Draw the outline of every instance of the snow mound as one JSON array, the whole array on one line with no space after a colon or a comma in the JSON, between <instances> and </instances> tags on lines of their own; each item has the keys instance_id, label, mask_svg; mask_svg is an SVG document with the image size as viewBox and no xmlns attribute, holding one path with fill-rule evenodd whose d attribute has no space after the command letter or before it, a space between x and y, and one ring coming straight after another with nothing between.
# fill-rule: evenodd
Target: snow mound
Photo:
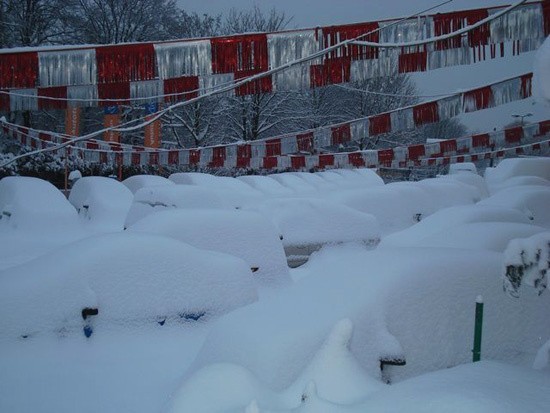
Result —
<instances>
[{"instance_id":1,"label":"snow mound","mask_svg":"<svg viewBox=\"0 0 550 413\"><path fill-rule=\"evenodd\" d=\"M354 209L362 212L374 215L379 222L384 234L401 230L411 226L423 217L430 215L436 210L437 204L433 202L429 191L422 186L411 183L395 183L383 186L358 190L351 190L341 191L330 195L330 199Z\"/></svg>"},{"instance_id":2,"label":"snow mound","mask_svg":"<svg viewBox=\"0 0 550 413\"><path fill-rule=\"evenodd\" d=\"M480 413L489 413L493 412L512 413L522 411L545 412L550 404L550 395L546 390L550 384L550 376L527 368L508 365L492 361L483 361L478 363L468 364L427 374L387 387L350 411L358 412L380 412L395 413L408 412L412 413L431 412L461 413L466 411Z\"/></svg>"},{"instance_id":3,"label":"snow mound","mask_svg":"<svg viewBox=\"0 0 550 413\"><path fill-rule=\"evenodd\" d=\"M489 197L489 190L484 178L480 176L476 173L467 172L463 171L464 172L456 173L444 176L440 176L439 179L461 182L461 183L472 186L478 190L478 192L475 196L479 196L481 199Z\"/></svg>"},{"instance_id":4,"label":"snow mound","mask_svg":"<svg viewBox=\"0 0 550 413\"><path fill-rule=\"evenodd\" d=\"M550 37L548 37L538 50L535 56L533 76L533 95L541 101L550 104Z\"/></svg>"},{"instance_id":5,"label":"snow mound","mask_svg":"<svg viewBox=\"0 0 550 413\"><path fill-rule=\"evenodd\" d=\"M420 181L416 184L426 189L431 193L434 200L439 204L439 208L444 208L459 205L463 205L472 204L478 202L483 196L479 189L469 184L465 184L459 181L453 176L454 179L449 179L433 178Z\"/></svg>"},{"instance_id":6,"label":"snow mound","mask_svg":"<svg viewBox=\"0 0 550 413\"><path fill-rule=\"evenodd\" d=\"M550 187L550 180L535 176L519 176L515 177L509 178L491 187L491 193L494 194L504 189L513 187L528 186L535 186Z\"/></svg>"},{"instance_id":7,"label":"snow mound","mask_svg":"<svg viewBox=\"0 0 550 413\"><path fill-rule=\"evenodd\" d=\"M190 173L177 173L170 175L169 179L179 185L195 185L213 190L227 203L238 209L252 203L256 202L262 198L262 193L256 190L241 180L230 177L218 176L202 173L188 172Z\"/></svg>"},{"instance_id":8,"label":"snow mound","mask_svg":"<svg viewBox=\"0 0 550 413\"><path fill-rule=\"evenodd\" d=\"M38 232L49 231L61 232L65 230L75 228L78 224L77 212L60 191L49 182L37 178L13 176L15 177L5 177L0 180L0 228L15 230L29 230Z\"/></svg>"},{"instance_id":9,"label":"snow mound","mask_svg":"<svg viewBox=\"0 0 550 413\"><path fill-rule=\"evenodd\" d=\"M180 240L201 249L217 251L236 256L243 259L250 268L254 268L254 278L262 282L279 283L289 280L289 273L283 248L277 231L273 226L271 222L259 214L247 211L231 210L195 210L187 209L164 211L151 215L137 222L128 229L132 232L140 232L163 235Z\"/></svg>"},{"instance_id":10,"label":"snow mound","mask_svg":"<svg viewBox=\"0 0 550 413\"><path fill-rule=\"evenodd\" d=\"M282 234L284 247L293 246L354 241L365 241L369 243L377 243L380 236L379 224L372 215L363 213L342 205L324 200L305 198L289 198L287 199L275 199L266 201L253 208L272 221Z\"/></svg>"},{"instance_id":11,"label":"snow mound","mask_svg":"<svg viewBox=\"0 0 550 413\"><path fill-rule=\"evenodd\" d=\"M70 192L69 201L77 210L82 221L86 224L92 225L96 229L108 231L116 231L124 229L124 221L132 203L133 196L129 189L119 182L113 179L104 177L85 177L77 180Z\"/></svg>"},{"instance_id":12,"label":"snow mound","mask_svg":"<svg viewBox=\"0 0 550 413\"><path fill-rule=\"evenodd\" d=\"M545 228L523 223L493 222L477 222L460 224L417 240L412 246L421 247L444 248L459 248L477 250L486 250L502 252L506 249L508 242L516 238L528 237L545 231Z\"/></svg>"},{"instance_id":13,"label":"snow mound","mask_svg":"<svg viewBox=\"0 0 550 413\"><path fill-rule=\"evenodd\" d=\"M550 188L541 186L520 186L503 189L490 197L480 202L479 205L497 205L515 209L522 212L531 220L533 224L545 227L550 229Z\"/></svg>"},{"instance_id":14,"label":"snow mound","mask_svg":"<svg viewBox=\"0 0 550 413\"><path fill-rule=\"evenodd\" d=\"M366 169L356 170L335 169L316 173L320 177L341 189L355 189L375 187L383 186L384 182L377 174L370 170Z\"/></svg>"},{"instance_id":15,"label":"snow mound","mask_svg":"<svg viewBox=\"0 0 550 413\"><path fill-rule=\"evenodd\" d=\"M368 375L380 377L380 359L406 358L407 366L390 368L386 373L393 381L470 361L475 299L480 294L484 296L486 306L483 351L484 357L512 359L535 353L540 345L539 337L550 329L547 309L550 304L550 295L538 297L526 295L521 303L511 300L503 293L499 275L502 263L502 254L486 251L409 248L367 251L360 247L347 245L326 248L314 254L304 268L311 273L286 289L284 295L270 297L226 315L216 322L189 373L212 363L232 363L245 367L273 390L282 390L294 382L309 364L336 323L345 318L352 320L355 330L349 346L351 352Z\"/></svg>"},{"instance_id":16,"label":"snow mound","mask_svg":"<svg viewBox=\"0 0 550 413\"><path fill-rule=\"evenodd\" d=\"M295 193L295 196L308 196L317 195L317 188L310 183L296 175L294 173L286 172L287 173L272 174L267 176L277 181L282 185Z\"/></svg>"},{"instance_id":17,"label":"snow mound","mask_svg":"<svg viewBox=\"0 0 550 413\"><path fill-rule=\"evenodd\" d=\"M540 157L535 157L533 158L523 158L505 159L499 163L497 167L493 168L487 168L485 172L485 178L490 188L510 178L521 176L536 176L550 181L550 158Z\"/></svg>"},{"instance_id":18,"label":"snow mound","mask_svg":"<svg viewBox=\"0 0 550 413\"><path fill-rule=\"evenodd\" d=\"M225 203L220 195L215 190L189 185L168 185L166 186L159 186L145 187L140 189L135 193L133 201L125 222L125 226L129 227L142 218L154 213L166 210L177 209L228 209L231 207Z\"/></svg>"},{"instance_id":19,"label":"snow mound","mask_svg":"<svg viewBox=\"0 0 550 413\"><path fill-rule=\"evenodd\" d=\"M312 186L318 191L332 191L338 189L337 185L326 180L322 178L319 174L306 172L291 172L290 174L302 179L306 182Z\"/></svg>"},{"instance_id":20,"label":"snow mound","mask_svg":"<svg viewBox=\"0 0 550 413\"><path fill-rule=\"evenodd\" d=\"M420 222L405 230L384 237L380 243L380 247L395 246L414 246L426 239L441 235L443 238L447 231L454 227L470 223L497 222L506 223L529 224L531 221L523 214L515 209L493 205L483 205L477 204L473 205L459 206L443 209L424 219Z\"/></svg>"},{"instance_id":21,"label":"snow mound","mask_svg":"<svg viewBox=\"0 0 550 413\"><path fill-rule=\"evenodd\" d=\"M302 374L290 387L279 393L273 392L259 380L251 371L238 365L220 363L207 366L196 373L183 383L170 401L168 412L175 413L193 411L208 413L227 411L261 411L258 406L269 406L287 410L305 403L311 404L313 397L320 397L333 403L349 404L356 403L384 387L382 383L366 374L349 350L349 345L354 327L350 319L343 319L336 324L319 350ZM311 386L315 382L315 389Z\"/></svg>"},{"instance_id":22,"label":"snow mound","mask_svg":"<svg viewBox=\"0 0 550 413\"><path fill-rule=\"evenodd\" d=\"M453 175L458 174L465 172L469 172L474 174L478 174L477 168L474 163L468 162L464 162L460 163L455 163L450 165L449 168L449 175Z\"/></svg>"},{"instance_id":23,"label":"snow mound","mask_svg":"<svg viewBox=\"0 0 550 413\"><path fill-rule=\"evenodd\" d=\"M140 189L145 187L154 186L173 186L174 182L166 178L160 176L152 175L134 175L122 181L123 184L134 194Z\"/></svg>"},{"instance_id":24,"label":"snow mound","mask_svg":"<svg viewBox=\"0 0 550 413\"><path fill-rule=\"evenodd\" d=\"M112 325L121 326L152 325L156 323L215 316L254 301L257 297L250 270L244 261L228 255L197 249L179 241L153 235L118 233L87 238L48 255L0 273L0 331L2 336L16 337L25 335L52 334L63 335L81 330L85 324L82 313L84 308L97 308L100 313L92 319L98 327Z\"/></svg>"},{"instance_id":25,"label":"snow mound","mask_svg":"<svg viewBox=\"0 0 550 413\"><path fill-rule=\"evenodd\" d=\"M265 195L272 197L280 197L291 196L296 193L290 189L282 185L282 184L268 176L250 175L246 175L235 178L249 185L253 188L261 192Z\"/></svg>"}]
</instances>

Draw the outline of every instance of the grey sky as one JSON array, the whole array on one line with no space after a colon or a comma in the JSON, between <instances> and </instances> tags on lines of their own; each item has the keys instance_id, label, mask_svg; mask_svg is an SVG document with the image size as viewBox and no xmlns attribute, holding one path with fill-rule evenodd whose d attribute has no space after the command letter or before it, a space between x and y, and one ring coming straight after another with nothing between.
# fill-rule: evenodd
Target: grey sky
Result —
<instances>
[{"instance_id":1,"label":"grey sky","mask_svg":"<svg viewBox=\"0 0 550 413\"><path fill-rule=\"evenodd\" d=\"M438 4L439 0L256 0L179 0L179 4L188 11L213 14L225 12L231 8L249 8L257 3L264 11L274 7L292 17L291 28L309 27L377 20L407 16ZM473 65L442 69L413 75L422 94L437 94L475 87L488 83L524 73L532 70L534 53L528 53L519 56L483 62ZM524 101L505 105L501 107L461 116L462 121L471 129L478 131L488 131L503 126L512 121L511 114L531 112L535 115L532 120L550 119L550 108L537 103L532 98ZM453 0L452 2L429 13L442 12L515 3L517 0Z\"/></svg>"}]
</instances>

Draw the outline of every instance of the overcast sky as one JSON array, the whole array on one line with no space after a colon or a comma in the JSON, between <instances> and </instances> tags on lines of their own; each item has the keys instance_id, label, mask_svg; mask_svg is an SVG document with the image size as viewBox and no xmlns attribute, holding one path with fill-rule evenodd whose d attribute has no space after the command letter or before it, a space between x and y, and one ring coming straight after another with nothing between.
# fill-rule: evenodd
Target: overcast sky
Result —
<instances>
[{"instance_id":1,"label":"overcast sky","mask_svg":"<svg viewBox=\"0 0 550 413\"><path fill-rule=\"evenodd\" d=\"M179 0L179 4L188 11L193 12L214 14L223 13L233 7L240 9L250 8L257 3L264 11L273 8L285 12L287 16L294 17L289 28L313 27L394 18L407 16L438 4L439 0L227 0ZM519 56L484 62L473 65L442 69L414 75L421 92L427 94L445 93L480 86L487 83L518 75L532 70L534 53L528 53ZM536 115L530 119L539 120L550 118L550 108L537 103L532 98L521 102L509 104L501 107L461 116L462 121L472 130L488 131L496 127L502 127L512 120L511 114L531 112ZM496 6L513 3L518 0L455 0L429 13L430 14L455 10Z\"/></svg>"},{"instance_id":2,"label":"overcast sky","mask_svg":"<svg viewBox=\"0 0 550 413\"><path fill-rule=\"evenodd\" d=\"M404 17L418 12L424 9L435 6L445 0L179 0L179 4L188 11L213 14L222 13L233 7L238 8L251 8L255 3L265 10L275 8L293 17L291 27L312 27L326 25L377 20L387 18ZM452 2L441 7L431 13L480 7L486 7L510 3L505 0L453 0Z\"/></svg>"}]
</instances>

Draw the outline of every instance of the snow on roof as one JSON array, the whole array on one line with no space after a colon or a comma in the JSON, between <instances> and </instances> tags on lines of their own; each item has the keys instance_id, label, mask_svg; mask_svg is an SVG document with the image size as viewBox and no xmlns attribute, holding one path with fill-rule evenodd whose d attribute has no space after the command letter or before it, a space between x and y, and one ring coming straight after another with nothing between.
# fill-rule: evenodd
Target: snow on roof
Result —
<instances>
[{"instance_id":1,"label":"snow on roof","mask_svg":"<svg viewBox=\"0 0 550 413\"><path fill-rule=\"evenodd\" d=\"M255 175L245 175L235 178L242 181L249 185L253 188L261 192L265 195L276 197L291 196L295 194L295 192L288 188L284 186L279 182L271 177L267 176Z\"/></svg>"},{"instance_id":2,"label":"snow on roof","mask_svg":"<svg viewBox=\"0 0 550 413\"><path fill-rule=\"evenodd\" d=\"M524 158L504 159L494 168L487 168L485 172L485 179L490 187L500 183L510 178L520 176L537 176L550 181L550 158L546 157L534 157L532 158Z\"/></svg>"},{"instance_id":3,"label":"snow on roof","mask_svg":"<svg viewBox=\"0 0 550 413\"><path fill-rule=\"evenodd\" d=\"M474 205L457 206L440 210L407 229L387 236L382 239L379 247L394 246L415 246L424 239L440 234L445 235L449 229L462 224L473 223L494 222L528 224L531 222L526 215L512 208L496 205L487 205L478 204Z\"/></svg>"},{"instance_id":4,"label":"snow on roof","mask_svg":"<svg viewBox=\"0 0 550 413\"><path fill-rule=\"evenodd\" d=\"M101 177L85 177L77 180L71 190L69 197L69 202L75 207L84 223L89 224L98 229L115 231L124 229L124 221L132 203L133 196L129 189L121 183L111 178Z\"/></svg>"},{"instance_id":5,"label":"snow on roof","mask_svg":"<svg viewBox=\"0 0 550 413\"><path fill-rule=\"evenodd\" d=\"M134 194L140 189L144 187L153 186L171 186L175 183L166 178L160 176L152 175L134 175L122 181L123 184Z\"/></svg>"},{"instance_id":6,"label":"snow on roof","mask_svg":"<svg viewBox=\"0 0 550 413\"><path fill-rule=\"evenodd\" d=\"M187 314L215 316L254 301L257 297L249 266L240 259L225 254L201 250L172 239L153 235L118 233L87 238L48 255L0 273L0 335L5 336L52 334L82 331L83 321L81 313L84 308L98 308L97 322L103 325L114 324L119 326L153 324L161 318L176 319Z\"/></svg>"},{"instance_id":7,"label":"snow on roof","mask_svg":"<svg viewBox=\"0 0 550 413\"><path fill-rule=\"evenodd\" d=\"M542 186L532 186L519 186L506 188L496 193L490 197L480 202L480 205L498 205L516 209L522 212L531 219L533 224L550 228L550 188Z\"/></svg>"},{"instance_id":8,"label":"snow on roof","mask_svg":"<svg viewBox=\"0 0 550 413\"><path fill-rule=\"evenodd\" d=\"M150 214L170 209L228 209L231 207L222 198L218 192L213 189L190 185L167 185L165 186L156 186L144 187L140 189L135 193L132 205L127 215L125 223L125 227L129 227L139 220Z\"/></svg>"},{"instance_id":9,"label":"snow on roof","mask_svg":"<svg viewBox=\"0 0 550 413\"><path fill-rule=\"evenodd\" d=\"M289 281L289 273L283 248L277 231L271 222L259 214L253 212L236 210L187 210L172 210L156 213L141 220L130 228L130 232L142 232L163 235L180 240L201 249L217 251L237 256L247 262L248 266L257 270L253 277L263 283L279 283Z\"/></svg>"},{"instance_id":10,"label":"snow on roof","mask_svg":"<svg viewBox=\"0 0 550 413\"><path fill-rule=\"evenodd\" d=\"M77 212L60 191L50 183L37 178L15 176L13 177L5 177L0 180L0 223L3 228L31 230L41 232L45 227L49 230L64 230L78 225Z\"/></svg>"},{"instance_id":11,"label":"snow on roof","mask_svg":"<svg viewBox=\"0 0 550 413\"><path fill-rule=\"evenodd\" d=\"M275 390L285 389L300 376L335 324L343 318L349 318L356 327L350 343L350 351L369 375L379 376L381 357L405 357L408 365L391 370L393 381L470 361L475 298L482 293L486 304L483 344L484 357L513 359L513 354L536 351L540 343L539 337L550 329L550 321L545 310L550 303L550 295L538 297L533 294L520 303L509 299L503 292L499 275L502 264L502 254L486 251L412 248L366 251L358 246L330 246L314 254L305 266L309 274L285 290L285 294L267 298L226 315L215 323L189 374L213 363L233 363L248 369L263 383Z\"/></svg>"},{"instance_id":12,"label":"snow on roof","mask_svg":"<svg viewBox=\"0 0 550 413\"><path fill-rule=\"evenodd\" d=\"M330 201L308 198L288 198L286 199L274 199L266 201L250 209L258 211L273 222L282 234L284 246L293 246L336 242L357 241L367 241L372 242L379 239L380 233L378 222L373 216Z\"/></svg>"}]
</instances>

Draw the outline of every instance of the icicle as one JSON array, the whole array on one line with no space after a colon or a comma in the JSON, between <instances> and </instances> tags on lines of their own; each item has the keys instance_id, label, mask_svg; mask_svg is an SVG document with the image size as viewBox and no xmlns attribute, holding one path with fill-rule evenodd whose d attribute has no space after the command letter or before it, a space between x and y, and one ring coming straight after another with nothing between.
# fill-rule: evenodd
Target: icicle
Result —
<instances>
[{"instance_id":1,"label":"icicle","mask_svg":"<svg viewBox=\"0 0 550 413\"><path fill-rule=\"evenodd\" d=\"M318 168L319 162L319 157L320 156L316 155L305 156L305 167L309 170Z\"/></svg>"},{"instance_id":2,"label":"icicle","mask_svg":"<svg viewBox=\"0 0 550 413\"><path fill-rule=\"evenodd\" d=\"M262 158L266 156L266 142L264 141L259 141L257 142L253 142L251 145L251 157L254 158Z\"/></svg>"},{"instance_id":3,"label":"icicle","mask_svg":"<svg viewBox=\"0 0 550 413\"><path fill-rule=\"evenodd\" d=\"M425 39L433 37L433 18L429 16L420 16L422 17L410 19L396 23L396 21L388 21L386 25L380 30L380 43L397 43L412 42L418 40Z\"/></svg>"},{"instance_id":4,"label":"icicle","mask_svg":"<svg viewBox=\"0 0 550 413\"><path fill-rule=\"evenodd\" d=\"M491 134L491 141L493 148L497 148L504 147L506 144L505 132L503 131L497 131Z\"/></svg>"},{"instance_id":5,"label":"icicle","mask_svg":"<svg viewBox=\"0 0 550 413\"><path fill-rule=\"evenodd\" d=\"M540 2L539 3L525 4L498 18L490 22L490 38L492 43L498 43L517 40L533 38L544 38L544 26L543 15ZM502 9L494 9L489 11L489 16L496 13Z\"/></svg>"},{"instance_id":6,"label":"icicle","mask_svg":"<svg viewBox=\"0 0 550 413\"><path fill-rule=\"evenodd\" d=\"M282 145L282 154L290 154L298 152L298 148L296 136L286 136L281 139Z\"/></svg>"},{"instance_id":7,"label":"icicle","mask_svg":"<svg viewBox=\"0 0 550 413\"><path fill-rule=\"evenodd\" d=\"M91 48L89 49L60 51L50 52L42 52L38 53L39 65L39 78L40 86L44 87L57 86L90 85L95 84L97 80L97 70L95 49Z\"/></svg>"},{"instance_id":8,"label":"icicle","mask_svg":"<svg viewBox=\"0 0 550 413\"><path fill-rule=\"evenodd\" d=\"M200 95L203 95L225 86L229 85L234 82L234 73L229 73L227 74L221 74L205 76L200 76L199 79ZM224 93L223 96L234 96L235 92L233 89L229 91Z\"/></svg>"},{"instance_id":9,"label":"icicle","mask_svg":"<svg viewBox=\"0 0 550 413\"><path fill-rule=\"evenodd\" d=\"M339 168L350 168L349 155L348 153L337 153L333 155L334 162L333 160L333 163L334 167Z\"/></svg>"},{"instance_id":10,"label":"icicle","mask_svg":"<svg viewBox=\"0 0 550 413\"><path fill-rule=\"evenodd\" d=\"M267 40L269 63L270 68L274 68L279 67L291 61L303 58L312 54L319 50L319 43L316 37L314 30L305 30L303 31L269 34ZM318 64L322 63L320 59L311 60L308 65L304 64L293 67L276 74L273 77L274 90L278 91L283 90L301 90L309 87L310 83L310 75L309 65Z\"/></svg>"},{"instance_id":11,"label":"icicle","mask_svg":"<svg viewBox=\"0 0 550 413\"><path fill-rule=\"evenodd\" d=\"M377 167L378 165L378 151L374 150L366 150L362 152L362 156L364 160L366 167L370 168Z\"/></svg>"},{"instance_id":12,"label":"icicle","mask_svg":"<svg viewBox=\"0 0 550 413\"><path fill-rule=\"evenodd\" d=\"M351 138L353 141L360 142L368 136L369 122L368 118L355 121L351 123Z\"/></svg>"},{"instance_id":13,"label":"icicle","mask_svg":"<svg viewBox=\"0 0 550 413\"><path fill-rule=\"evenodd\" d=\"M437 102L429 102L417 105L413 108L414 124L416 126L421 126L421 125L434 123L439 121L439 115L438 106Z\"/></svg>"},{"instance_id":14,"label":"icicle","mask_svg":"<svg viewBox=\"0 0 550 413\"><path fill-rule=\"evenodd\" d=\"M408 159L414 160L418 160L421 157L425 156L426 152L425 150L425 146L422 144L418 144L420 145L412 145L407 148L408 149L408 153L407 155Z\"/></svg>"},{"instance_id":15,"label":"icicle","mask_svg":"<svg viewBox=\"0 0 550 413\"><path fill-rule=\"evenodd\" d=\"M406 147L397 147L393 149L394 159L395 161L402 162L407 160L408 158L408 148Z\"/></svg>"},{"instance_id":16,"label":"icicle","mask_svg":"<svg viewBox=\"0 0 550 413\"><path fill-rule=\"evenodd\" d=\"M225 148L225 156L227 160L234 160L236 163L237 155L237 145L235 144L230 144L232 145L227 145Z\"/></svg>"},{"instance_id":17,"label":"icicle","mask_svg":"<svg viewBox=\"0 0 550 413\"><path fill-rule=\"evenodd\" d=\"M395 132L396 131L403 131L415 128L415 124L413 116L413 111L412 107L407 109L402 109L397 111L391 112L390 116L391 120L391 130Z\"/></svg>"},{"instance_id":18,"label":"icicle","mask_svg":"<svg viewBox=\"0 0 550 413\"><path fill-rule=\"evenodd\" d=\"M179 153L178 157L179 165L190 165L191 163L191 157L190 150L180 150Z\"/></svg>"},{"instance_id":19,"label":"icicle","mask_svg":"<svg viewBox=\"0 0 550 413\"><path fill-rule=\"evenodd\" d=\"M470 49L467 47L459 47L461 48L456 48L432 51L428 52L428 69L432 70L446 67L462 65L467 65L471 64L471 58L472 54Z\"/></svg>"},{"instance_id":20,"label":"icicle","mask_svg":"<svg viewBox=\"0 0 550 413\"><path fill-rule=\"evenodd\" d=\"M209 165L212 161L213 157L213 150L210 146L205 148L201 148L199 165L205 167Z\"/></svg>"},{"instance_id":21,"label":"icicle","mask_svg":"<svg viewBox=\"0 0 550 413\"><path fill-rule=\"evenodd\" d=\"M263 168L263 157L251 157L249 163L251 168L255 170L259 170L259 169Z\"/></svg>"},{"instance_id":22,"label":"icicle","mask_svg":"<svg viewBox=\"0 0 550 413\"><path fill-rule=\"evenodd\" d=\"M97 106L97 102L92 100L98 100L98 90L97 85L92 85L88 86L71 86L67 87L68 106L75 107L90 107Z\"/></svg>"},{"instance_id":23,"label":"icicle","mask_svg":"<svg viewBox=\"0 0 550 413\"><path fill-rule=\"evenodd\" d=\"M491 87L483 87L467 92L463 93L463 104L464 112L466 113L489 108L494 106L494 101Z\"/></svg>"},{"instance_id":24,"label":"icicle","mask_svg":"<svg viewBox=\"0 0 550 413\"><path fill-rule=\"evenodd\" d=\"M212 74L212 56L210 40L193 41L157 44L154 45L157 60L159 79L165 79L174 78L184 76L200 76Z\"/></svg>"},{"instance_id":25,"label":"icicle","mask_svg":"<svg viewBox=\"0 0 550 413\"><path fill-rule=\"evenodd\" d=\"M444 120L452 118L457 116L462 113L461 95L454 95L456 96L451 96L447 98L442 99L437 101L438 107L439 119Z\"/></svg>"},{"instance_id":26,"label":"icicle","mask_svg":"<svg viewBox=\"0 0 550 413\"><path fill-rule=\"evenodd\" d=\"M348 123L343 125L342 125L331 128L331 145L334 146L342 144L351 141L351 133L350 124Z\"/></svg>"},{"instance_id":27,"label":"icicle","mask_svg":"<svg viewBox=\"0 0 550 413\"><path fill-rule=\"evenodd\" d=\"M266 152L265 156L268 157L277 156L281 155L281 139L276 138L276 139L265 140L265 144Z\"/></svg>"},{"instance_id":28,"label":"icicle","mask_svg":"<svg viewBox=\"0 0 550 413\"><path fill-rule=\"evenodd\" d=\"M386 149L382 150L378 150L378 165L383 166L389 167L392 166L394 155L393 149Z\"/></svg>"},{"instance_id":29,"label":"icicle","mask_svg":"<svg viewBox=\"0 0 550 413\"><path fill-rule=\"evenodd\" d=\"M291 159L291 167L293 170L300 171L306 168L306 157L304 156L292 156Z\"/></svg>"},{"instance_id":30,"label":"icicle","mask_svg":"<svg viewBox=\"0 0 550 413\"><path fill-rule=\"evenodd\" d=\"M437 143L426 143L424 146L425 156L428 157L432 157L437 155L440 154L440 145Z\"/></svg>"},{"instance_id":31,"label":"icicle","mask_svg":"<svg viewBox=\"0 0 550 413\"><path fill-rule=\"evenodd\" d=\"M538 124L528 124L523 127L525 140L529 141L534 139L537 134L538 134L539 126Z\"/></svg>"},{"instance_id":32,"label":"icicle","mask_svg":"<svg viewBox=\"0 0 550 413\"><path fill-rule=\"evenodd\" d=\"M97 84L98 96L100 100L101 98L100 106L112 106L117 105L124 104L128 102L130 98L130 82L122 82L118 83Z\"/></svg>"},{"instance_id":33,"label":"icicle","mask_svg":"<svg viewBox=\"0 0 550 413\"><path fill-rule=\"evenodd\" d=\"M22 53L8 53L0 55L0 88L4 88L8 89L13 88L32 88L36 87L38 72L38 56L36 52L26 52Z\"/></svg>"},{"instance_id":34,"label":"icicle","mask_svg":"<svg viewBox=\"0 0 550 413\"><path fill-rule=\"evenodd\" d=\"M17 89L10 91L15 94L10 95L10 111L31 110L38 110L37 89Z\"/></svg>"},{"instance_id":35,"label":"icicle","mask_svg":"<svg viewBox=\"0 0 550 413\"><path fill-rule=\"evenodd\" d=\"M502 105L520 99L521 89L521 78L515 78L509 80L492 85L491 88L495 106Z\"/></svg>"},{"instance_id":36,"label":"icicle","mask_svg":"<svg viewBox=\"0 0 550 413\"><path fill-rule=\"evenodd\" d=\"M385 133L391 132L391 116L388 112L387 114L376 115L369 118L369 136L372 136Z\"/></svg>"},{"instance_id":37,"label":"icicle","mask_svg":"<svg viewBox=\"0 0 550 413\"><path fill-rule=\"evenodd\" d=\"M67 109L67 87L63 86L57 86L59 87L38 88L37 92L38 96L38 106L40 110L57 109ZM42 100L41 97L46 97ZM47 98L53 98L51 99L45 99Z\"/></svg>"},{"instance_id":38,"label":"icicle","mask_svg":"<svg viewBox=\"0 0 550 413\"><path fill-rule=\"evenodd\" d=\"M323 129L317 129L313 132L314 138L314 149L318 149L330 146L331 144L331 132L330 130L326 128L321 128Z\"/></svg>"},{"instance_id":39,"label":"icicle","mask_svg":"<svg viewBox=\"0 0 550 413\"><path fill-rule=\"evenodd\" d=\"M153 96L157 96L157 98L153 101L157 102L160 100L158 96L163 95L164 89L162 81L156 80L149 80L151 81L146 81L130 82L130 96L133 101L134 99L136 104L144 104L150 102L152 102L151 97Z\"/></svg>"},{"instance_id":40,"label":"icicle","mask_svg":"<svg viewBox=\"0 0 550 413\"><path fill-rule=\"evenodd\" d=\"M277 166L279 170L285 170L291 168L291 162L290 157L286 156L282 156L277 158L278 162L278 164Z\"/></svg>"},{"instance_id":41,"label":"icicle","mask_svg":"<svg viewBox=\"0 0 550 413\"><path fill-rule=\"evenodd\" d=\"M297 148L299 152L309 152L309 153L313 152L314 148L314 136L313 132L309 132L302 134L298 134L296 137L297 144Z\"/></svg>"}]
</instances>

